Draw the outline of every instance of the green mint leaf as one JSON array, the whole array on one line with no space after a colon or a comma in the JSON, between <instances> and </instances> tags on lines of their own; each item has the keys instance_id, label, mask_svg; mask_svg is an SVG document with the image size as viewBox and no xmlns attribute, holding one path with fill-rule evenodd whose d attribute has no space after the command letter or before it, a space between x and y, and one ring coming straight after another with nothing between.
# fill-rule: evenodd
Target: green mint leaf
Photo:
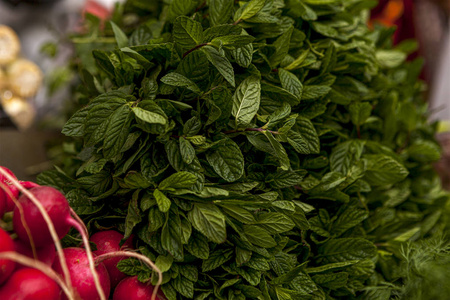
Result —
<instances>
[{"instance_id":1,"label":"green mint leaf","mask_svg":"<svg viewBox=\"0 0 450 300\"><path fill-rule=\"evenodd\" d=\"M372 107L369 103L365 102L353 102L349 107L349 111L351 120L354 125L359 126L363 124L369 117L371 113L372 109Z\"/></svg>"},{"instance_id":2,"label":"green mint leaf","mask_svg":"<svg viewBox=\"0 0 450 300\"><path fill-rule=\"evenodd\" d=\"M206 154L206 158L208 162L213 168L215 172L225 180L229 182L235 181L241 178L244 173L244 158L241 151L236 143L230 139L226 138L220 142L219 146L213 149L209 150Z\"/></svg>"},{"instance_id":3,"label":"green mint leaf","mask_svg":"<svg viewBox=\"0 0 450 300\"><path fill-rule=\"evenodd\" d=\"M255 245L260 247L267 248L275 247L277 244L276 242L269 233L268 231L261 227L257 225L244 225L243 228L243 232L247 238L249 242Z\"/></svg>"},{"instance_id":4,"label":"green mint leaf","mask_svg":"<svg viewBox=\"0 0 450 300\"><path fill-rule=\"evenodd\" d=\"M250 124L257 112L259 108L261 95L261 88L260 81L257 77L251 76L245 79L237 88L233 96L232 114L236 119L236 125L243 125Z\"/></svg>"},{"instance_id":5,"label":"green mint leaf","mask_svg":"<svg viewBox=\"0 0 450 300\"><path fill-rule=\"evenodd\" d=\"M111 26L113 30L118 47L121 48L128 46L129 43L126 35L114 22L110 21Z\"/></svg>"},{"instance_id":6,"label":"green mint leaf","mask_svg":"<svg viewBox=\"0 0 450 300\"><path fill-rule=\"evenodd\" d=\"M250 0L250 1L244 4L235 12L234 16L234 20L235 22L239 20L245 20L250 18L254 16L264 7L266 0Z\"/></svg>"},{"instance_id":7,"label":"green mint leaf","mask_svg":"<svg viewBox=\"0 0 450 300\"><path fill-rule=\"evenodd\" d=\"M165 179L159 184L158 188L161 190L168 190L185 188L189 188L196 183L197 179L196 176L191 173L183 171L173 174Z\"/></svg>"},{"instance_id":8,"label":"green mint leaf","mask_svg":"<svg viewBox=\"0 0 450 300\"><path fill-rule=\"evenodd\" d=\"M173 36L175 43L184 49L188 50L193 48L197 45L201 43L203 39L203 29L200 23L189 18L184 16L180 16L175 20L173 30Z\"/></svg>"},{"instance_id":9,"label":"green mint leaf","mask_svg":"<svg viewBox=\"0 0 450 300\"><path fill-rule=\"evenodd\" d=\"M278 71L282 87L294 95L300 100L302 98L303 86L297 76L290 72L284 69L280 68Z\"/></svg>"},{"instance_id":10,"label":"green mint leaf","mask_svg":"<svg viewBox=\"0 0 450 300\"><path fill-rule=\"evenodd\" d=\"M364 147L365 142L360 140L351 140L342 143L333 148L332 152L330 156L330 166L332 171L339 172L343 174L347 174L349 169L355 162L360 160Z\"/></svg>"},{"instance_id":11,"label":"green mint leaf","mask_svg":"<svg viewBox=\"0 0 450 300\"><path fill-rule=\"evenodd\" d=\"M233 7L233 0L210 0L209 7L209 13L211 22L213 26L228 23L231 18L232 11Z\"/></svg>"},{"instance_id":12,"label":"green mint leaf","mask_svg":"<svg viewBox=\"0 0 450 300\"><path fill-rule=\"evenodd\" d=\"M273 44L275 48L275 52L270 58L270 63L273 69L274 68L278 66L278 65L288 53L289 49L290 40L292 35L293 29L293 27L290 27L287 31L282 34Z\"/></svg>"},{"instance_id":13,"label":"green mint leaf","mask_svg":"<svg viewBox=\"0 0 450 300\"><path fill-rule=\"evenodd\" d=\"M349 275L347 272L340 272L336 273L324 274L319 274L312 277L312 280L318 285L322 287L327 288L332 290L336 290L340 288L345 287L347 284L348 279Z\"/></svg>"},{"instance_id":14,"label":"green mint leaf","mask_svg":"<svg viewBox=\"0 0 450 300\"><path fill-rule=\"evenodd\" d=\"M192 299L194 295L194 283L188 279L183 276L177 276L176 278L171 281L171 283L175 290L185 297Z\"/></svg>"},{"instance_id":15,"label":"green mint leaf","mask_svg":"<svg viewBox=\"0 0 450 300\"><path fill-rule=\"evenodd\" d=\"M324 244L319 249L319 254L324 262L331 263L341 262L346 261L351 261L375 257L377 250L373 243L369 241L362 238L340 238L338 239L333 239L329 241Z\"/></svg>"},{"instance_id":16,"label":"green mint leaf","mask_svg":"<svg viewBox=\"0 0 450 300\"><path fill-rule=\"evenodd\" d=\"M198 230L210 240L216 243L221 243L225 242L226 238L226 232L225 217L222 213L216 206L212 204L196 203L191 211L188 212L188 218L191 222L194 228Z\"/></svg>"},{"instance_id":17,"label":"green mint leaf","mask_svg":"<svg viewBox=\"0 0 450 300\"><path fill-rule=\"evenodd\" d=\"M208 259L209 257L210 250L209 249L208 240L205 236L194 231L191 237L185 247L188 252L197 257L204 260Z\"/></svg>"},{"instance_id":18,"label":"green mint leaf","mask_svg":"<svg viewBox=\"0 0 450 300\"><path fill-rule=\"evenodd\" d=\"M172 19L177 18L175 17L187 15L197 6L198 2L197 0L173 0L170 5L169 8L169 17Z\"/></svg>"},{"instance_id":19,"label":"green mint leaf","mask_svg":"<svg viewBox=\"0 0 450 300\"><path fill-rule=\"evenodd\" d=\"M392 158L388 156L384 155L366 155L362 157L367 159L368 163L366 173L364 179L372 185L382 185L393 184L402 180L409 174L408 170L401 164Z\"/></svg>"},{"instance_id":20,"label":"green mint leaf","mask_svg":"<svg viewBox=\"0 0 450 300\"><path fill-rule=\"evenodd\" d=\"M185 138L184 137L180 137L179 140L180 147L180 151L183 161L188 164L192 163L192 162L195 157L195 150L191 143Z\"/></svg>"},{"instance_id":21,"label":"green mint leaf","mask_svg":"<svg viewBox=\"0 0 450 300\"><path fill-rule=\"evenodd\" d=\"M289 132L287 140L294 150L301 154L315 154L319 153L320 149L320 144L318 135L311 121L303 117L299 117L296 119L296 123Z\"/></svg>"},{"instance_id":22,"label":"green mint leaf","mask_svg":"<svg viewBox=\"0 0 450 300\"><path fill-rule=\"evenodd\" d=\"M281 143L276 140L273 135L273 134L267 131L265 131L262 133L266 136L270 143L274 151L275 155L278 160L280 164L281 169L285 170L289 170L290 166L290 161L285 149L281 144Z\"/></svg>"},{"instance_id":23,"label":"green mint leaf","mask_svg":"<svg viewBox=\"0 0 450 300\"><path fill-rule=\"evenodd\" d=\"M157 189L155 189L153 193L153 195L155 198L158 205L160 211L163 212L168 212L169 208L170 208L171 202L169 198L167 198L167 196L159 190Z\"/></svg>"},{"instance_id":24,"label":"green mint leaf","mask_svg":"<svg viewBox=\"0 0 450 300\"><path fill-rule=\"evenodd\" d=\"M211 253L209 257L203 261L202 266L202 270L203 272L207 272L215 269L222 265L226 262L231 259L233 254L233 250L231 249L218 249Z\"/></svg>"},{"instance_id":25,"label":"green mint leaf","mask_svg":"<svg viewBox=\"0 0 450 300\"><path fill-rule=\"evenodd\" d=\"M169 85L179 87L184 87L190 90L195 93L200 94L201 94L201 90L199 88L194 82L182 75L175 72L172 72L168 74L161 78L161 81Z\"/></svg>"},{"instance_id":26,"label":"green mint leaf","mask_svg":"<svg viewBox=\"0 0 450 300\"><path fill-rule=\"evenodd\" d=\"M292 230L295 225L291 219L285 215L281 213L266 213L258 215L258 219L257 224L268 231L271 234L281 233Z\"/></svg>"},{"instance_id":27,"label":"green mint leaf","mask_svg":"<svg viewBox=\"0 0 450 300\"><path fill-rule=\"evenodd\" d=\"M206 56L209 61L230 84L234 87L235 85L235 80L233 67L228 59L216 49L210 46L206 46L201 49Z\"/></svg>"},{"instance_id":28,"label":"green mint leaf","mask_svg":"<svg viewBox=\"0 0 450 300\"><path fill-rule=\"evenodd\" d=\"M111 116L107 127L105 133L105 137L103 145L103 149L104 157L108 159L113 157L117 155L120 151L125 143L129 132L132 119L132 115L131 111L129 107L125 105L115 111Z\"/></svg>"}]
</instances>

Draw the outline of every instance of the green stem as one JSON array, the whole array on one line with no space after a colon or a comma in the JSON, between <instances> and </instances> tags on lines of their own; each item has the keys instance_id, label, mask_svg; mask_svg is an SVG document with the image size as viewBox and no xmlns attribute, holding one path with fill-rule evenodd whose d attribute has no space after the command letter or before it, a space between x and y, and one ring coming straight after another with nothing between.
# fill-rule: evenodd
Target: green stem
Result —
<instances>
[{"instance_id":1,"label":"green stem","mask_svg":"<svg viewBox=\"0 0 450 300\"><path fill-rule=\"evenodd\" d=\"M209 43L203 43L201 44L200 44L191 49L184 53L182 57L184 58L186 56L190 53L204 46L209 45Z\"/></svg>"}]
</instances>

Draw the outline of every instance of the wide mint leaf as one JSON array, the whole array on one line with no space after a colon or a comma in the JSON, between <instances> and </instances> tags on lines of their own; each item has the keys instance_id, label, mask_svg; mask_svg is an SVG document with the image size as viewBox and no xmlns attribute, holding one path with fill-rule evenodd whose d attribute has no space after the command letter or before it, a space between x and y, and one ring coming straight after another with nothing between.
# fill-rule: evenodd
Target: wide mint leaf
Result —
<instances>
[{"instance_id":1,"label":"wide mint leaf","mask_svg":"<svg viewBox=\"0 0 450 300\"><path fill-rule=\"evenodd\" d=\"M204 260L208 259L210 251L209 249L208 240L205 236L195 231L193 231L191 236L188 242L185 246L185 249L193 255L199 258Z\"/></svg>"},{"instance_id":2,"label":"wide mint leaf","mask_svg":"<svg viewBox=\"0 0 450 300\"><path fill-rule=\"evenodd\" d=\"M226 262L231 259L233 254L233 250L231 249L216 249L208 258L203 261L202 266L202 270L203 272L207 272L215 269L222 265Z\"/></svg>"},{"instance_id":3,"label":"wide mint leaf","mask_svg":"<svg viewBox=\"0 0 450 300\"><path fill-rule=\"evenodd\" d=\"M85 190L89 193L89 196L98 196L104 193L110 186L112 182L112 178L110 173L106 171L99 172L99 173L87 176L84 176L77 179L77 183Z\"/></svg>"},{"instance_id":4,"label":"wide mint leaf","mask_svg":"<svg viewBox=\"0 0 450 300\"><path fill-rule=\"evenodd\" d=\"M250 211L246 209L239 206L231 205L220 205L226 214L243 223L244 224L251 224L256 223L256 220L253 213Z\"/></svg>"},{"instance_id":5,"label":"wide mint leaf","mask_svg":"<svg viewBox=\"0 0 450 300\"><path fill-rule=\"evenodd\" d=\"M221 243L225 242L227 233L226 232L225 216L223 214L214 204L196 203L191 211L188 212L188 218L191 222L194 228L198 230L210 240L217 243Z\"/></svg>"},{"instance_id":6,"label":"wide mint leaf","mask_svg":"<svg viewBox=\"0 0 450 300\"><path fill-rule=\"evenodd\" d=\"M232 11L233 7L233 0L210 0L209 3L209 13L211 22L213 26L223 24L227 24L231 18Z\"/></svg>"},{"instance_id":7,"label":"wide mint leaf","mask_svg":"<svg viewBox=\"0 0 450 300\"><path fill-rule=\"evenodd\" d=\"M199 94L202 92L201 91L197 85L191 80L184 76L180 74L175 72L172 72L168 74L161 78L161 81L169 85L179 87L184 87L190 90L195 93Z\"/></svg>"},{"instance_id":8,"label":"wide mint leaf","mask_svg":"<svg viewBox=\"0 0 450 300\"><path fill-rule=\"evenodd\" d=\"M423 163L427 163L431 162L438 161L441 155L441 153L439 145L430 141L422 140L424 141L420 140L415 142L405 150L409 157L415 161Z\"/></svg>"},{"instance_id":9,"label":"wide mint leaf","mask_svg":"<svg viewBox=\"0 0 450 300\"><path fill-rule=\"evenodd\" d=\"M294 95L299 99L299 102L301 99L303 90L303 86L297 76L290 72L282 68L281 67L278 71L282 87L287 90Z\"/></svg>"},{"instance_id":10,"label":"wide mint leaf","mask_svg":"<svg viewBox=\"0 0 450 300\"><path fill-rule=\"evenodd\" d=\"M229 182L235 181L242 177L244 170L244 158L240 149L236 143L230 139L226 138L220 142L219 146L207 152L206 155L207 160L213 168L215 172L225 180Z\"/></svg>"},{"instance_id":11,"label":"wide mint leaf","mask_svg":"<svg viewBox=\"0 0 450 300\"><path fill-rule=\"evenodd\" d=\"M196 0L174 0L169 3L171 3L169 7L169 16L171 19L175 18L179 16L187 15L193 10L194 10L198 3L198 1Z\"/></svg>"},{"instance_id":12,"label":"wide mint leaf","mask_svg":"<svg viewBox=\"0 0 450 300\"><path fill-rule=\"evenodd\" d=\"M132 119L132 113L130 107L125 105L118 109L110 116L108 125L105 132L105 138L103 144L103 153L105 158L111 158L115 156L119 153L123 146L127 138L129 132Z\"/></svg>"},{"instance_id":13,"label":"wide mint leaf","mask_svg":"<svg viewBox=\"0 0 450 300\"><path fill-rule=\"evenodd\" d=\"M253 51L253 44L248 44L248 45L232 50L231 53L237 64L241 66L241 67L248 68L252 61Z\"/></svg>"},{"instance_id":14,"label":"wide mint leaf","mask_svg":"<svg viewBox=\"0 0 450 300\"><path fill-rule=\"evenodd\" d=\"M299 117L296 119L296 123L288 133L287 139L289 143L294 149L296 151L301 154L314 154L319 153L320 149L320 145L319 138L314 126L311 121L303 117Z\"/></svg>"},{"instance_id":15,"label":"wide mint leaf","mask_svg":"<svg viewBox=\"0 0 450 300\"><path fill-rule=\"evenodd\" d=\"M180 74L184 76L195 83L200 87L203 87L204 83L209 80L209 64L208 60L205 56L202 51L193 51L183 58L183 59L178 66L175 72Z\"/></svg>"},{"instance_id":16,"label":"wide mint leaf","mask_svg":"<svg viewBox=\"0 0 450 300\"><path fill-rule=\"evenodd\" d=\"M359 262L359 260L354 260L356 261L349 261L326 264L318 267L307 268L306 271L308 274L312 274L326 272L330 271L341 270L355 264Z\"/></svg>"},{"instance_id":17,"label":"wide mint leaf","mask_svg":"<svg viewBox=\"0 0 450 300\"><path fill-rule=\"evenodd\" d=\"M287 54L289 50L289 46L293 30L294 27L291 27L279 37L277 39L273 44L275 48L275 52L270 58L270 63L273 69L274 68L283 60L283 59Z\"/></svg>"},{"instance_id":18,"label":"wide mint leaf","mask_svg":"<svg viewBox=\"0 0 450 300\"><path fill-rule=\"evenodd\" d=\"M243 228L243 232L247 238L249 242L255 245L260 247L267 248L275 247L277 244L276 242L269 233L269 232L260 226L256 225L244 225Z\"/></svg>"},{"instance_id":19,"label":"wide mint leaf","mask_svg":"<svg viewBox=\"0 0 450 300\"><path fill-rule=\"evenodd\" d=\"M253 76L249 76L238 86L233 96L232 114L236 119L236 125L245 125L251 123L259 108L261 95L261 87L259 78Z\"/></svg>"},{"instance_id":20,"label":"wide mint leaf","mask_svg":"<svg viewBox=\"0 0 450 300\"><path fill-rule=\"evenodd\" d=\"M151 105L147 105L145 109L141 107L137 106L138 107L132 107L132 110L136 117L143 121L147 123L154 124L160 124L165 125L167 122L167 116L160 114L163 113L161 109L155 104L154 103ZM156 108L155 111L150 111L151 107L151 106ZM152 100L145 100L143 101L148 101L150 102Z\"/></svg>"},{"instance_id":21,"label":"wide mint leaf","mask_svg":"<svg viewBox=\"0 0 450 300\"><path fill-rule=\"evenodd\" d=\"M184 137L180 137L179 139L180 147L180 152L184 162L188 164L190 164L193 160L195 156L195 150L191 143L186 139Z\"/></svg>"},{"instance_id":22,"label":"wide mint leaf","mask_svg":"<svg viewBox=\"0 0 450 300\"><path fill-rule=\"evenodd\" d=\"M264 0L251 0L243 5L235 12L233 20L236 22L240 20L245 20L250 18L256 15L264 6L266 1Z\"/></svg>"},{"instance_id":23,"label":"wide mint leaf","mask_svg":"<svg viewBox=\"0 0 450 300\"><path fill-rule=\"evenodd\" d=\"M67 136L78 137L82 137L84 134L84 126L90 107L85 107L78 111L74 114L72 116L66 123L62 129L61 133Z\"/></svg>"},{"instance_id":24,"label":"wide mint leaf","mask_svg":"<svg viewBox=\"0 0 450 300\"><path fill-rule=\"evenodd\" d=\"M271 186L275 188L285 188L294 186L300 184L306 174L306 171L302 170L292 171L285 171L281 170L274 173L270 173L266 178L265 182Z\"/></svg>"},{"instance_id":25,"label":"wide mint leaf","mask_svg":"<svg viewBox=\"0 0 450 300\"><path fill-rule=\"evenodd\" d=\"M337 273L319 274L312 277L312 280L318 285L322 287L327 288L334 290L344 287L347 283L349 275L347 272L339 272Z\"/></svg>"},{"instance_id":26,"label":"wide mint leaf","mask_svg":"<svg viewBox=\"0 0 450 300\"><path fill-rule=\"evenodd\" d=\"M142 218L140 214L140 211L138 203L138 198L139 192L135 191L128 205L128 210L127 215L125 219L125 229L124 238L128 238L132 233L134 227L142 221Z\"/></svg>"},{"instance_id":27,"label":"wide mint leaf","mask_svg":"<svg viewBox=\"0 0 450 300\"><path fill-rule=\"evenodd\" d=\"M362 152L364 148L365 142L360 140L350 140L340 144L333 148L330 157L330 166L332 171L340 172L346 175L352 165L361 158Z\"/></svg>"},{"instance_id":28,"label":"wide mint leaf","mask_svg":"<svg viewBox=\"0 0 450 300\"><path fill-rule=\"evenodd\" d=\"M74 189L65 194L65 196L70 206L74 210L76 214L81 216L84 215L89 215L94 214L100 211L104 206L104 204L95 204L90 200L88 198L87 194L81 190L77 189Z\"/></svg>"},{"instance_id":29,"label":"wide mint leaf","mask_svg":"<svg viewBox=\"0 0 450 300\"><path fill-rule=\"evenodd\" d=\"M302 100L314 100L318 98L322 97L328 94L331 90L332 89L328 86L324 85L305 85L303 89Z\"/></svg>"},{"instance_id":30,"label":"wide mint leaf","mask_svg":"<svg viewBox=\"0 0 450 300\"><path fill-rule=\"evenodd\" d=\"M361 223L368 218L369 214L366 210L357 208L355 207L349 206L341 212L337 220L333 223L332 228L332 235L339 236L347 230Z\"/></svg>"},{"instance_id":31,"label":"wide mint leaf","mask_svg":"<svg viewBox=\"0 0 450 300\"><path fill-rule=\"evenodd\" d=\"M155 198L158 205L160 211L162 212L166 212L169 210L171 203L170 199L163 193L160 190L156 189L155 189L153 193L153 195Z\"/></svg>"},{"instance_id":32,"label":"wide mint leaf","mask_svg":"<svg viewBox=\"0 0 450 300\"><path fill-rule=\"evenodd\" d=\"M324 263L334 263L338 262L359 260L367 258L372 258L377 254L377 249L375 245L371 242L365 239L361 238L339 238L337 239L332 239L327 242L320 247L318 253L319 253L320 261Z\"/></svg>"},{"instance_id":33,"label":"wide mint leaf","mask_svg":"<svg viewBox=\"0 0 450 300\"><path fill-rule=\"evenodd\" d=\"M254 41L256 39L255 38L249 35L227 35L223 36L217 37L211 40L211 43L220 47L222 46L226 46L234 48L235 47L237 48L242 47Z\"/></svg>"},{"instance_id":34,"label":"wide mint leaf","mask_svg":"<svg viewBox=\"0 0 450 300\"><path fill-rule=\"evenodd\" d=\"M266 213L258 215L258 219L257 224L268 231L271 234L282 233L293 229L295 225L293 221L287 216L282 213L269 212L271 213Z\"/></svg>"},{"instance_id":35,"label":"wide mint leaf","mask_svg":"<svg viewBox=\"0 0 450 300\"><path fill-rule=\"evenodd\" d=\"M372 155L366 155L362 157L368 160L366 173L364 179L372 185L382 185L393 184L402 180L409 174L408 170L401 164L399 162L388 156L379 154Z\"/></svg>"},{"instance_id":36,"label":"wide mint leaf","mask_svg":"<svg viewBox=\"0 0 450 300\"><path fill-rule=\"evenodd\" d=\"M173 36L175 43L184 49L190 49L201 43L203 39L203 30L202 25L198 22L189 18L184 16L180 16L175 20L173 30ZM182 1L183 0L174 0L172 4L173 7L174 3ZM186 2L190 2L192 1L184 0Z\"/></svg>"},{"instance_id":37,"label":"wide mint leaf","mask_svg":"<svg viewBox=\"0 0 450 300\"><path fill-rule=\"evenodd\" d=\"M280 164L281 169L286 170L290 169L290 161L285 149L280 142L277 141L274 137L272 133L268 131L264 131L263 134L268 138L269 142L272 147L276 157L278 160Z\"/></svg>"},{"instance_id":38,"label":"wide mint leaf","mask_svg":"<svg viewBox=\"0 0 450 300\"><path fill-rule=\"evenodd\" d=\"M234 71L232 66L229 60L216 49L210 46L206 46L201 48L201 49L207 58L210 62L229 83L234 87L235 85L235 80Z\"/></svg>"},{"instance_id":39,"label":"wide mint leaf","mask_svg":"<svg viewBox=\"0 0 450 300\"><path fill-rule=\"evenodd\" d=\"M365 102L354 102L349 105L349 111L351 120L354 125L359 126L363 124L368 119L370 115L372 110L372 107L369 103Z\"/></svg>"},{"instance_id":40,"label":"wide mint leaf","mask_svg":"<svg viewBox=\"0 0 450 300\"><path fill-rule=\"evenodd\" d=\"M182 234L181 231L181 221L179 215L175 213L171 209L167 215L165 224L163 225L161 233L161 246L173 256L177 260L182 260L184 257L182 240L181 239Z\"/></svg>"},{"instance_id":41,"label":"wide mint leaf","mask_svg":"<svg viewBox=\"0 0 450 300\"><path fill-rule=\"evenodd\" d=\"M159 255L156 259L155 264L161 271L162 272L167 272L170 268L172 265L173 261L173 257L170 255L165 256L163 255Z\"/></svg>"},{"instance_id":42,"label":"wide mint leaf","mask_svg":"<svg viewBox=\"0 0 450 300\"><path fill-rule=\"evenodd\" d=\"M114 22L110 21L111 26L113 30L118 47L121 48L128 46L128 39L126 35L121 29L121 28L117 26Z\"/></svg>"},{"instance_id":43,"label":"wide mint leaf","mask_svg":"<svg viewBox=\"0 0 450 300\"><path fill-rule=\"evenodd\" d=\"M194 283L188 279L183 276L177 276L176 278L171 281L171 283L175 290L185 297L192 299L194 295Z\"/></svg>"},{"instance_id":44,"label":"wide mint leaf","mask_svg":"<svg viewBox=\"0 0 450 300\"><path fill-rule=\"evenodd\" d=\"M158 187L161 190L171 190L176 189L189 188L196 183L197 178L196 177L196 176L189 172L182 171L174 174L165 179L161 182L160 183Z\"/></svg>"}]
</instances>

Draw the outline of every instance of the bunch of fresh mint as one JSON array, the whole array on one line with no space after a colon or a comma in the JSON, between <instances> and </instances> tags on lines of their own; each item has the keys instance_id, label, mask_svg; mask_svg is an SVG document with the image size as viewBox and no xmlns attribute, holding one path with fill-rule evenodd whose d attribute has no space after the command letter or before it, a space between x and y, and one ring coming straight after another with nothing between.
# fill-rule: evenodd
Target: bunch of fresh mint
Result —
<instances>
[{"instance_id":1,"label":"bunch of fresh mint","mask_svg":"<svg viewBox=\"0 0 450 300\"><path fill-rule=\"evenodd\" d=\"M392 49L391 42L392 29L383 28L367 29L368 12L377 2L369 0L159 0L131 0L116 9L113 19L102 32L96 22L86 34L72 38L80 54L78 59L82 83L77 94L83 106L64 126L63 133L73 139L73 160L78 169L72 173L59 169L40 174L39 184L50 184L64 191L73 208L93 226L118 228L139 238L140 251L154 260L164 273L162 289L168 299L220 299L226 300L261 299L388 299L399 292L407 279L402 257L403 243L435 235L448 229L448 195L442 191L432 163L440 158L440 149L434 138L434 126L427 123L427 107L421 96L423 85L417 80L422 64L421 60L405 62L407 55L415 49L415 42L405 42ZM120 262L121 270L144 281L157 282L151 271L133 259Z\"/></svg>"}]
</instances>

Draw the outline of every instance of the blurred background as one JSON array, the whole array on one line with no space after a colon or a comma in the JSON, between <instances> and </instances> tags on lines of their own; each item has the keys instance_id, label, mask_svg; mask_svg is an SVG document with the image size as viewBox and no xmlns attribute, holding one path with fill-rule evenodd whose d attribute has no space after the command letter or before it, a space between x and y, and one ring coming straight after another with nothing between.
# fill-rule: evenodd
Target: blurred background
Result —
<instances>
[{"instance_id":1,"label":"blurred background","mask_svg":"<svg viewBox=\"0 0 450 300\"><path fill-rule=\"evenodd\" d=\"M52 143L58 144L61 140L60 129L74 109L71 97L76 79L70 64L76 50L67 38L70 33L80 31L82 22L90 13L104 20L113 12L116 0L0 0L0 66L6 60L0 70L0 164L9 168L24 180L33 180L37 174L53 165L54 158L58 156L61 147L52 147ZM442 146L443 158L436 166L442 177L444 185L450 186L450 0L380 0L378 6L372 10L369 26L374 26L378 23L395 28L394 45L409 39L417 39L419 47L409 58L424 57L425 64L421 77L427 84L426 98L429 104L429 121L439 121L439 132L437 137ZM17 74L17 87L2 93L2 85L6 80L6 74ZM7 62L9 52L18 51L18 58Z\"/></svg>"}]
</instances>

